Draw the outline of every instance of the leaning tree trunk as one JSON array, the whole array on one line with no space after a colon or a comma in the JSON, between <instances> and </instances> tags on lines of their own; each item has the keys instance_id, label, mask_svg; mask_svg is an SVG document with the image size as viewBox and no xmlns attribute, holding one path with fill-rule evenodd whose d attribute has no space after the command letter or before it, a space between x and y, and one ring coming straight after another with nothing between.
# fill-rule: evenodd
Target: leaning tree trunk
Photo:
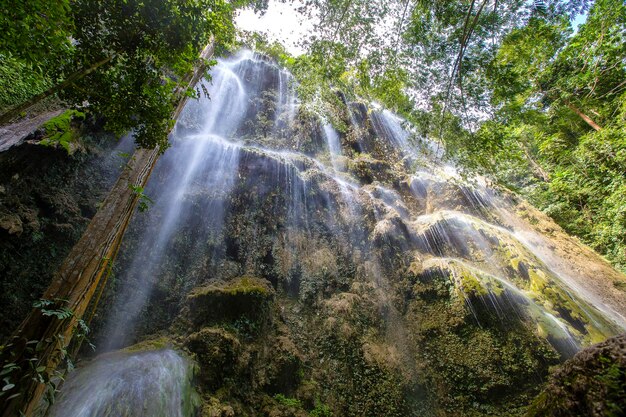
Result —
<instances>
[{"instance_id":1,"label":"leaning tree trunk","mask_svg":"<svg viewBox=\"0 0 626 417\"><path fill-rule=\"evenodd\" d=\"M8 375L15 386L6 390L0 399L3 403L2 417L32 416L54 379L57 368L66 355L66 349L76 331L77 325L89 305L101 279L112 262L140 197L136 190L145 186L161 151L156 149L137 149L80 239L72 249L55 275L43 298L53 303L43 308L35 308L21 324L3 350L0 358ZM178 104L171 118L176 119L182 110L186 101L185 89L195 85L206 71L206 60L213 52L212 42L202 53L199 66L180 83L177 93Z\"/></svg>"},{"instance_id":2,"label":"leaning tree trunk","mask_svg":"<svg viewBox=\"0 0 626 417\"><path fill-rule=\"evenodd\" d=\"M570 102L566 101L566 105L575 113L582 119L591 127L595 130L598 131L602 130L601 126L594 122L590 117L585 114L578 108Z\"/></svg>"}]
</instances>

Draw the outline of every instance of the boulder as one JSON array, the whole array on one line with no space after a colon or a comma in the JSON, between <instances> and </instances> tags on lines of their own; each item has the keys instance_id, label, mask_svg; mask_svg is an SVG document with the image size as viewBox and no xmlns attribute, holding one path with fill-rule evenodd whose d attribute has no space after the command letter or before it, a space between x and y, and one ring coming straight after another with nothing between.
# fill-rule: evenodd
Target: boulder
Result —
<instances>
[{"instance_id":1,"label":"boulder","mask_svg":"<svg viewBox=\"0 0 626 417\"><path fill-rule=\"evenodd\" d=\"M593 417L626 415L626 334L622 334L582 350L564 364L553 374L544 390L535 400L528 413L528 417L564 417L587 416Z\"/></svg>"}]
</instances>

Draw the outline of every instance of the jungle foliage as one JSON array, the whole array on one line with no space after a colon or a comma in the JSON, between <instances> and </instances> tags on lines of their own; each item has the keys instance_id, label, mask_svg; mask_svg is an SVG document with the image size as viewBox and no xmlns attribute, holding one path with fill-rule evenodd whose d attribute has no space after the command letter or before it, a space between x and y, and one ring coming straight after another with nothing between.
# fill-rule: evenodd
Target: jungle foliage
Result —
<instances>
[{"instance_id":1,"label":"jungle foliage","mask_svg":"<svg viewBox=\"0 0 626 417\"><path fill-rule=\"evenodd\" d=\"M452 160L469 175L480 174L490 177L495 183L516 191L550 215L563 227L602 253L617 267L626 271L626 6L622 0L566 0L501 2L490 0L421 1L308 0L302 11L319 19L314 36L306 40L307 54L293 58L277 45L257 36L253 40L259 48L278 58L291 69L300 84L299 89L304 102L333 121L337 91L378 102L398 112L417 127L420 136L442 143L446 151L445 158ZM584 23L574 26L582 15Z\"/></svg>"},{"instance_id":2,"label":"jungle foliage","mask_svg":"<svg viewBox=\"0 0 626 417\"><path fill-rule=\"evenodd\" d=\"M104 2L91 0L35 1L18 2L2 0L0 4L0 71L10 75L16 82L7 85L0 97L1 119L4 124L42 100L57 94L68 106L79 108L106 118L106 128L120 135L133 129L138 144L145 147L166 146L168 128L172 122L170 118L176 103L178 83L196 65L201 50L213 39L218 46L234 36L233 16L238 7L252 5L259 9L265 6L263 1L190 0L180 1L158 0L117 0Z\"/></svg>"}]
</instances>

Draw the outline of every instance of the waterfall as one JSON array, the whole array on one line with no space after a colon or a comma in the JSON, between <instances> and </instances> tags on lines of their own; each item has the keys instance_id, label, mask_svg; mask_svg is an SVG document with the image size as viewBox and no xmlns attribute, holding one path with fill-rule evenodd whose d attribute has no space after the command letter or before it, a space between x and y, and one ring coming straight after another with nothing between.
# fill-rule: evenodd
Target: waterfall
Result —
<instances>
[{"instance_id":1,"label":"waterfall","mask_svg":"<svg viewBox=\"0 0 626 417\"><path fill-rule=\"evenodd\" d=\"M211 82L204 80L209 96L188 103L170 138L171 145L158 163L144 194L152 200L146 212L136 214L121 248L113 287L105 304L99 309L98 352L105 353L71 375L54 410L53 416L190 415L178 408L188 391L187 359L169 349L135 353L115 352L155 333L179 332L178 339L199 338L184 332L187 296L193 288L209 283L215 287L249 275L268 281L288 308L297 303L297 312L317 311L317 315L329 315L327 326L350 317L350 300L368 299L381 323L370 325L378 346L364 333L363 351L372 361L382 344L393 353L382 357L398 361L403 383L415 384L422 369L414 360L426 343L414 333L429 326L428 317L411 316L430 301L463 307L446 319L470 330L480 332L495 326L498 335L508 332L532 338L567 359L580 348L612 335L624 327L623 295L613 294L607 302L590 284L580 284L591 277L571 273L577 268L550 249L551 241L518 215L513 202L486 186L480 178L468 183L458 175L454 166L438 162L439 146L415 134L400 117L375 105L346 103L347 131L341 132L317 116L304 113L298 106L293 76L267 58L246 50L224 59L213 69ZM239 331L240 321L220 329L210 328L212 336ZM338 370L322 357L316 362L329 373ZM277 319L288 328L295 317ZM371 318L354 323L375 323ZM247 333L240 344L253 337ZM345 331L345 325L330 332Z\"/></svg>"},{"instance_id":2,"label":"waterfall","mask_svg":"<svg viewBox=\"0 0 626 417\"><path fill-rule=\"evenodd\" d=\"M87 417L151 416L158 417L191 417L196 402L191 385L190 364L171 349L137 353L119 353L101 356L88 366L76 371L64 385L64 395L52 408L50 415L54 417L80 416Z\"/></svg>"}]
</instances>

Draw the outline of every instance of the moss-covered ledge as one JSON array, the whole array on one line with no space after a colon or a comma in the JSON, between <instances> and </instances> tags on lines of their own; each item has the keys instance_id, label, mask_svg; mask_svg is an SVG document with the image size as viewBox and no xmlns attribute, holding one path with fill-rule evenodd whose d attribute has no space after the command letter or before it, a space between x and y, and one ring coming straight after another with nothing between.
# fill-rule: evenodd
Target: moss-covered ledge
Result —
<instances>
[{"instance_id":1,"label":"moss-covered ledge","mask_svg":"<svg viewBox=\"0 0 626 417\"><path fill-rule=\"evenodd\" d=\"M245 276L224 282L214 282L204 286L198 287L191 291L187 298L187 302L189 309L189 317L195 326L207 326L227 322L246 322L258 326L267 320L271 302L274 298L274 291L267 280Z\"/></svg>"}]
</instances>

